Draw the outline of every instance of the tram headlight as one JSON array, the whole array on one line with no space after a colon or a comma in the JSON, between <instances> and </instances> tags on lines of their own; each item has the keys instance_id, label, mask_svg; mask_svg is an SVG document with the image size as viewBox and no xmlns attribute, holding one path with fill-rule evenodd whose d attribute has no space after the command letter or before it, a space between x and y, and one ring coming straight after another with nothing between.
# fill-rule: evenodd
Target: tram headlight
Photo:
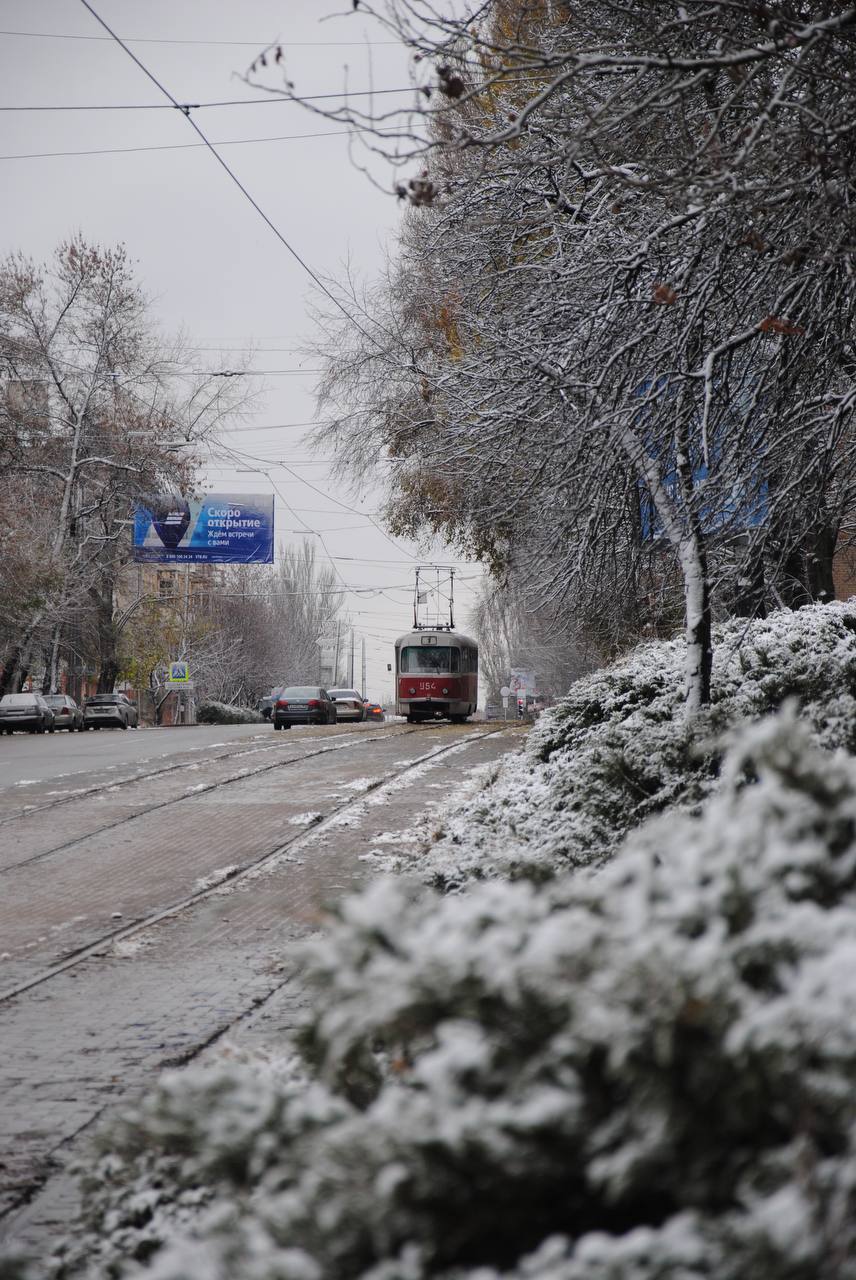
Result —
<instances>
[{"instance_id":1,"label":"tram headlight","mask_svg":"<svg viewBox=\"0 0 856 1280\"><path fill-rule=\"evenodd\" d=\"M449 692L450 691L446 688L443 688L442 691L443 694L448 694Z\"/></svg>"},{"instance_id":2,"label":"tram headlight","mask_svg":"<svg viewBox=\"0 0 856 1280\"><path fill-rule=\"evenodd\" d=\"M409 692L411 695L415 695L416 691L416 689L415 688L411 688L410 687Z\"/></svg>"}]
</instances>

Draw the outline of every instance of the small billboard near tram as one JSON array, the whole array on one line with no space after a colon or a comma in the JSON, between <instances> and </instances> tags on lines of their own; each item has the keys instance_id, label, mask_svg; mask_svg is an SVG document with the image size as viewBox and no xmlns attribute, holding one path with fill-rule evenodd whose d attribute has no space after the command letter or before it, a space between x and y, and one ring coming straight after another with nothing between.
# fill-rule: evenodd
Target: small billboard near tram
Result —
<instances>
[{"instance_id":1,"label":"small billboard near tram","mask_svg":"<svg viewBox=\"0 0 856 1280\"><path fill-rule=\"evenodd\" d=\"M136 507L134 523L133 560L139 562L174 563L272 563L274 559L274 501L272 495L212 494L197 499L171 494L159 494L141 499Z\"/></svg>"}]
</instances>

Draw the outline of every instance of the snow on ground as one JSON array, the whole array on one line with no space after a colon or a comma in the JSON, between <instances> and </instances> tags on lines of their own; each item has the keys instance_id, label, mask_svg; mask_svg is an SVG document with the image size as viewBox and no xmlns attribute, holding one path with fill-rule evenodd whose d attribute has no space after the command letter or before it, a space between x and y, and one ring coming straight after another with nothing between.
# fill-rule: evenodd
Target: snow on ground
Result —
<instances>
[{"instance_id":1,"label":"snow on ground","mask_svg":"<svg viewBox=\"0 0 856 1280\"><path fill-rule=\"evenodd\" d=\"M856 700L856 612L837 604L723 626L716 633L714 705L689 726L681 716L681 643L653 643L579 683L532 731L525 750L471 777L428 849L409 832L395 844L380 831L373 844L407 875L381 877L334 908L327 932L306 945L307 1020L296 1047L169 1074L105 1139L103 1160L88 1170L92 1230L83 1248L100 1278L123 1253L147 1258L150 1280L312 1280L726 1280L856 1280Z\"/></svg>"},{"instance_id":2,"label":"snow on ground","mask_svg":"<svg viewBox=\"0 0 856 1280\"><path fill-rule=\"evenodd\" d=\"M598 864L611 857L627 833L646 818L677 807L691 811L717 789L722 743L734 725L766 715L794 697L814 743L827 749L856 750L856 603L839 603L777 613L764 620L736 620L715 628L712 706L690 726L684 721L682 697L683 641L647 642L623 660L579 680L557 706L543 714L528 736L525 751L483 771L481 790L469 787L451 802L441 833L418 864L425 876L443 888L490 876L545 878L567 867Z\"/></svg>"}]
</instances>

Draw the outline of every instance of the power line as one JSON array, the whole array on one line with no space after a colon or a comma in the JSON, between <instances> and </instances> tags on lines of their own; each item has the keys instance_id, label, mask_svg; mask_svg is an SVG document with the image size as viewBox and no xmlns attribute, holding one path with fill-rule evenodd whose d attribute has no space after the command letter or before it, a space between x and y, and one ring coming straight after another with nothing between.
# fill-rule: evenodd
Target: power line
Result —
<instances>
[{"instance_id":1,"label":"power line","mask_svg":"<svg viewBox=\"0 0 856 1280\"><path fill-rule=\"evenodd\" d=\"M191 107L181 105L157 78L121 40L98 14L88 0L80 0L85 8L126 53L146 76L173 105L184 114L190 125L217 161L283 246L321 291L359 332L375 346L379 345L348 310L286 238L264 211L216 149L190 114Z\"/></svg>"},{"instance_id":2,"label":"power line","mask_svg":"<svg viewBox=\"0 0 856 1280\"><path fill-rule=\"evenodd\" d=\"M32 153L11 153L0 156L0 161L48 158L78 157L123 154L131 154L204 148L205 143L188 143L184 144L164 144L127 147L88 149ZM225 146L244 145L334 137L346 137L353 133L362 133L372 131L368 129L349 129L286 135L218 141L212 145L221 147ZM217 348L195 348L199 350L207 349L212 350Z\"/></svg>"},{"instance_id":3,"label":"power line","mask_svg":"<svg viewBox=\"0 0 856 1280\"><path fill-rule=\"evenodd\" d=\"M0 112L91 111L127 111L176 110L187 116L189 112L205 109L251 105L285 104L292 103L296 100L285 95L235 100L223 100L204 102L179 103L166 90L161 89L171 100L170 104L155 103L109 104L58 104L0 105ZM373 97L383 95L416 92L416 86L410 85L398 88L372 89L357 91L352 90L306 95L301 95L300 101L311 101L363 97ZM149 77L162 88L152 75L117 36L112 37ZM111 30L85 1L81 0L105 29Z\"/></svg>"},{"instance_id":4,"label":"power line","mask_svg":"<svg viewBox=\"0 0 856 1280\"><path fill-rule=\"evenodd\" d=\"M272 43L281 44L283 48L312 47L370 47L399 45L400 41L292 41L272 42L268 40L253 42L248 41L163 38L122 37L126 44L161 44L248 47L258 49L264 49L270 47ZM61 33L0 30L1 36L68 40L90 42L109 42L112 37L104 37Z\"/></svg>"}]
</instances>

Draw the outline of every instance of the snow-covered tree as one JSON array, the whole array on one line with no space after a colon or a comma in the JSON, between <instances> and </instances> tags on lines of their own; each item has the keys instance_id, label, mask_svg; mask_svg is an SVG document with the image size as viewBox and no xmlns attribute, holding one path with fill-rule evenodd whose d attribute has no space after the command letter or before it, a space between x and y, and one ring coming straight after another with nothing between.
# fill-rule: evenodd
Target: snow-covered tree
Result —
<instances>
[{"instance_id":1,"label":"snow-covered tree","mask_svg":"<svg viewBox=\"0 0 856 1280\"><path fill-rule=\"evenodd\" d=\"M0 471L10 499L22 509L18 538L29 538L32 524L38 529L32 548L0 564L0 575L15 567L4 583L4 649L0 693L20 681L33 665L46 669L46 684L55 684L59 650L79 654L86 647L99 671L99 686L111 690L118 671L118 638L114 624L116 578L129 553L128 523L137 497L152 490L191 488L195 470L194 449L235 406L235 392L222 381L195 370L178 343L169 343L153 328L149 303L136 279L124 248L102 249L78 237L60 246L47 266L15 255L0 265Z\"/></svg>"},{"instance_id":2,"label":"snow-covered tree","mask_svg":"<svg viewBox=\"0 0 856 1280\"><path fill-rule=\"evenodd\" d=\"M487 3L446 12L400 0L361 5L413 48L418 105L376 113L350 103L326 113L369 133L371 147L399 164L420 158L420 174L396 186L411 206L398 268L372 299L349 298L365 319L346 341L335 324L323 402L330 424L324 435L353 462L370 465L382 449L396 460L390 514L394 527L445 532L491 562L524 559L532 585L545 601L604 582L609 566L621 563L626 586L636 586L640 565L654 552L661 580L677 571L684 595L689 711L709 701L712 593L722 576L726 603L743 611L763 608L768 595L785 602L829 598L836 536L854 501L853 150L844 143L856 105L854 10L817 2L679 4L666 0L586 0L576 5Z\"/></svg>"}]
</instances>

